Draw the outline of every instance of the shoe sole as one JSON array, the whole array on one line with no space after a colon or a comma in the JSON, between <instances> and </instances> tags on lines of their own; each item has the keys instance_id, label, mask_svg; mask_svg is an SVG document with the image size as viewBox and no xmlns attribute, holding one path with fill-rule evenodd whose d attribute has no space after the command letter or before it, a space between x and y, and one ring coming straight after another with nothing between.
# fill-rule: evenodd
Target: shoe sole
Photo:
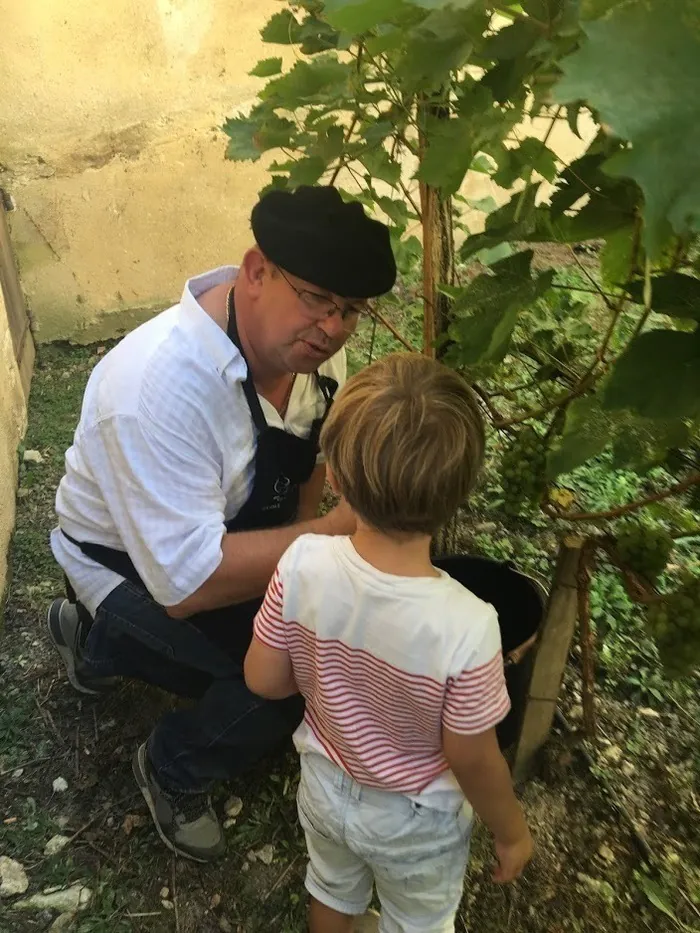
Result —
<instances>
[{"instance_id":1,"label":"shoe sole","mask_svg":"<svg viewBox=\"0 0 700 933\"><path fill-rule=\"evenodd\" d=\"M208 864L211 860L199 857L178 847L163 831L156 814L155 802L150 790L148 781L145 776L147 767L146 756L146 744L144 743L137 750L132 759L132 770L137 784L147 805L157 832L164 844L175 854L200 864Z\"/></svg>"},{"instance_id":2,"label":"shoe sole","mask_svg":"<svg viewBox=\"0 0 700 933\"><path fill-rule=\"evenodd\" d=\"M75 654L69 646L58 642L54 634L52 626L52 617L56 614L60 613L60 609L64 603L64 599L59 598L54 600L48 610L46 622L48 633L52 643L62 660L65 667L68 680L75 690L83 694L93 696L99 696L104 695L102 691L94 690L81 683L76 674L75 667Z\"/></svg>"}]
</instances>

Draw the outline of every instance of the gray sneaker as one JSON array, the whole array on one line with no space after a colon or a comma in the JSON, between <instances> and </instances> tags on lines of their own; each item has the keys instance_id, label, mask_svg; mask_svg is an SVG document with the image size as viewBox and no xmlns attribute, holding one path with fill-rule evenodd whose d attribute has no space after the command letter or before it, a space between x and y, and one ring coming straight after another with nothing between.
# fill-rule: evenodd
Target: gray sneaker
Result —
<instances>
[{"instance_id":1,"label":"gray sneaker","mask_svg":"<svg viewBox=\"0 0 700 933\"><path fill-rule=\"evenodd\" d=\"M68 680L75 689L82 693L90 695L99 695L109 691L119 682L117 677L100 678L89 675L83 669L81 646L81 622L76 606L65 598L57 598L52 602L47 614L47 627L51 640L62 659L66 668Z\"/></svg>"},{"instance_id":2,"label":"gray sneaker","mask_svg":"<svg viewBox=\"0 0 700 933\"><path fill-rule=\"evenodd\" d=\"M225 837L220 823L212 807L210 795L203 793L190 794L168 792L158 784L148 758L146 742L137 749L132 761L134 775L147 804L158 833L166 846L179 855L201 863L209 862L223 854L226 847Z\"/></svg>"}]
</instances>

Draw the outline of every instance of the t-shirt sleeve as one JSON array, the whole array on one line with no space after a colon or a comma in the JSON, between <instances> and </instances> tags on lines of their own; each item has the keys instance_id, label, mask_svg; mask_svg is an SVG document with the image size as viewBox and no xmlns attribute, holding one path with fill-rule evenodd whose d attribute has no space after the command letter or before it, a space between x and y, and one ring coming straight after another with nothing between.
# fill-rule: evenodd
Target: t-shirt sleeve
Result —
<instances>
[{"instance_id":1,"label":"t-shirt sleeve","mask_svg":"<svg viewBox=\"0 0 700 933\"><path fill-rule=\"evenodd\" d=\"M269 584L261 607L254 621L254 633L257 639L267 646L279 650L288 650L287 635L284 619L284 587L280 568L278 565Z\"/></svg>"},{"instance_id":2,"label":"t-shirt sleeve","mask_svg":"<svg viewBox=\"0 0 700 933\"><path fill-rule=\"evenodd\" d=\"M454 656L452 673L448 679L442 717L443 725L455 733L466 735L475 735L491 729L504 719L510 709L510 702L506 687L499 626L495 610L489 606L486 615L479 625L479 636L466 638Z\"/></svg>"}]
</instances>

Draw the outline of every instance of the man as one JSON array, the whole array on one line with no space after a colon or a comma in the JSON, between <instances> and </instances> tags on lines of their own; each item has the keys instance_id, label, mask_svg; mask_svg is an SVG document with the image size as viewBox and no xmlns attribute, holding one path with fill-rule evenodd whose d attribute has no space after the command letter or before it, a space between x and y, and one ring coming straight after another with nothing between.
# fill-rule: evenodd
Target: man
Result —
<instances>
[{"instance_id":1,"label":"man","mask_svg":"<svg viewBox=\"0 0 700 933\"><path fill-rule=\"evenodd\" d=\"M318 434L337 387L345 378L344 344L371 298L392 289L396 273L387 227L367 217L359 203L344 204L334 188L302 187L294 193L272 191L257 204L250 218L256 245L245 253L239 268L224 267L187 281L180 303L131 332L97 365L88 382L79 423L56 499L59 524L50 537L54 554L67 575L69 599L54 600L48 615L49 633L66 666L69 681L82 693L97 694L109 689L118 677L133 677L196 700L194 706L166 714L134 756L133 770L162 840L175 852L205 862L224 851L224 837L208 793L214 781L232 777L290 735L303 715L300 697L272 703L252 695L243 684L242 662L251 637L253 619L277 561L293 540L303 533L342 534L352 532L353 520L344 505L317 519L326 470L318 452Z\"/></svg>"}]
</instances>

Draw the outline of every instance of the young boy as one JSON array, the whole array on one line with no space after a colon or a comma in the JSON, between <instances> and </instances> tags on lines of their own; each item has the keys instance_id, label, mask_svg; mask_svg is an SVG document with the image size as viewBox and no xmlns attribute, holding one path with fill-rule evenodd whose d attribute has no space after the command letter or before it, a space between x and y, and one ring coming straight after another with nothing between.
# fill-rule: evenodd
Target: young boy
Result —
<instances>
[{"instance_id":1,"label":"young boy","mask_svg":"<svg viewBox=\"0 0 700 933\"><path fill-rule=\"evenodd\" d=\"M531 838L495 737L495 726L509 711L496 611L430 563L430 538L468 497L481 467L484 444L483 425L475 398L460 376L419 354L395 354L373 364L348 381L330 412L321 437L331 484L357 515L357 532L350 538L302 535L282 557L255 623L255 635L244 664L247 687L261 696L280 699L300 691L306 699L305 717L294 736L302 761L297 805L309 852L306 886L311 895L310 924L311 933L350 933L354 915L366 912L375 883L381 904L381 933L452 931L462 891L472 819L468 802L494 834L498 863L493 876L499 883L516 879L531 856Z\"/></svg>"}]
</instances>

